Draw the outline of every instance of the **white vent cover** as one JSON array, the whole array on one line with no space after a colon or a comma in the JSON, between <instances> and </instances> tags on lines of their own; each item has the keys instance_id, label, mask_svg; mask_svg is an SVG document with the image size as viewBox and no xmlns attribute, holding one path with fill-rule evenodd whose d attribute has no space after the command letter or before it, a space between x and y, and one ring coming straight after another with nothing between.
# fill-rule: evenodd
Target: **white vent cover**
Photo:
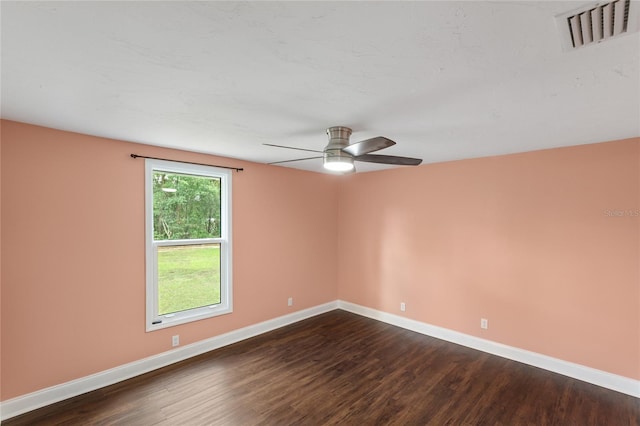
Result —
<instances>
[{"instance_id":1,"label":"white vent cover","mask_svg":"<svg viewBox=\"0 0 640 426\"><path fill-rule=\"evenodd\" d=\"M637 31L640 27L638 23L640 16L638 2L627 0L617 0L609 2L592 4L573 11L556 16L556 22L562 38L562 46L565 51L572 50L582 47L592 45L619 36Z\"/></svg>"}]
</instances>

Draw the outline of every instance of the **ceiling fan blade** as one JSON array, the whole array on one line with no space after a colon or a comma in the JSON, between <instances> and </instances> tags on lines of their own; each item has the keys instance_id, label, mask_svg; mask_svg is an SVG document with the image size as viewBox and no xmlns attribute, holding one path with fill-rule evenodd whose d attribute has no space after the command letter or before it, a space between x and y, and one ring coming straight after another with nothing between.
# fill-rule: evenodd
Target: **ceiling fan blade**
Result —
<instances>
[{"instance_id":1,"label":"ceiling fan blade","mask_svg":"<svg viewBox=\"0 0 640 426\"><path fill-rule=\"evenodd\" d=\"M263 145L268 146L297 150L304 151L319 153L323 153L323 151L313 150L294 147L285 146L273 144L263 143Z\"/></svg>"},{"instance_id":2,"label":"ceiling fan blade","mask_svg":"<svg viewBox=\"0 0 640 426\"><path fill-rule=\"evenodd\" d=\"M353 143L341 150L355 157L370 153L385 148L392 146L396 144L395 142L387 138L379 136L377 137Z\"/></svg>"},{"instance_id":3,"label":"ceiling fan blade","mask_svg":"<svg viewBox=\"0 0 640 426\"><path fill-rule=\"evenodd\" d=\"M353 160L375 163L385 164L400 165L415 166L421 164L422 159L407 157L393 156L383 155L365 154L363 155L355 156Z\"/></svg>"},{"instance_id":4,"label":"ceiling fan blade","mask_svg":"<svg viewBox=\"0 0 640 426\"><path fill-rule=\"evenodd\" d=\"M316 157L298 158L300 159L287 160L274 162L266 163L270 165L271 165L284 163L300 161L313 159L317 159L324 158L321 156L316 156Z\"/></svg>"}]
</instances>

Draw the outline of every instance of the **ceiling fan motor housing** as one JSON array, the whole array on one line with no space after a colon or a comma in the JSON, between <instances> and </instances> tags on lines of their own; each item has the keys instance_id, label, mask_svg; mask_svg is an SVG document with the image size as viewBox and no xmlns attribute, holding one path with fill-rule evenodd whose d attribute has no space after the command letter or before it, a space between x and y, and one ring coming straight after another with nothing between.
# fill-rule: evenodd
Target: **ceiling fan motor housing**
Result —
<instances>
[{"instance_id":1,"label":"ceiling fan motor housing","mask_svg":"<svg viewBox=\"0 0 640 426\"><path fill-rule=\"evenodd\" d=\"M350 164L352 169L353 161L353 156L343 151L343 149L349 145L349 139L352 132L350 128L339 126L335 126L327 129L326 131L329 138L329 143L324 149L324 154L323 154L325 166L326 168L328 163L335 163Z\"/></svg>"},{"instance_id":2,"label":"ceiling fan motor housing","mask_svg":"<svg viewBox=\"0 0 640 426\"><path fill-rule=\"evenodd\" d=\"M341 149L345 147L349 144L349 139L352 133L351 129L347 127L338 126L334 126L327 129L326 131L329 138L329 143L325 149Z\"/></svg>"}]
</instances>

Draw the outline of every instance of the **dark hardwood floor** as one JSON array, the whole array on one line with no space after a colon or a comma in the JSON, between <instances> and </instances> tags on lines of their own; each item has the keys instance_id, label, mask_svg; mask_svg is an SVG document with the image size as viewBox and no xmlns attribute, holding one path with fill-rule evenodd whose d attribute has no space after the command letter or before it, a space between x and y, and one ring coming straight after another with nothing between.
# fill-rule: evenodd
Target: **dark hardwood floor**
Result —
<instances>
[{"instance_id":1,"label":"dark hardwood floor","mask_svg":"<svg viewBox=\"0 0 640 426\"><path fill-rule=\"evenodd\" d=\"M140 425L321 425L329 424L354 425L640 425L640 400L635 398L546 371L446 342L338 310L223 348L153 372L10 419L4 425L84 425L107 424Z\"/></svg>"}]
</instances>

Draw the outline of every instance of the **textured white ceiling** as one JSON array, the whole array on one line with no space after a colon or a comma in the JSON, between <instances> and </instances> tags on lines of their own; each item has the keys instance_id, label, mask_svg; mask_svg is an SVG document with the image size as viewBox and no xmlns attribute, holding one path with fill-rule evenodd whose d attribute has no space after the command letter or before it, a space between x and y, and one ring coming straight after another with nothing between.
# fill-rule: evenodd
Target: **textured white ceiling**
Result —
<instances>
[{"instance_id":1,"label":"textured white ceiling","mask_svg":"<svg viewBox=\"0 0 640 426\"><path fill-rule=\"evenodd\" d=\"M3 118L89 134L263 162L306 157L307 153L263 146L270 143L320 150L327 144L325 128L336 125L353 127L352 142L383 134L399 144L378 153L419 157L426 163L605 141L640 135L640 36L636 33L563 54L554 16L590 2L43 2L2 2L1 7L2 71L1 112ZM322 171L320 159L285 164L290 167ZM358 171L377 170L386 166L357 163Z\"/></svg>"}]
</instances>

